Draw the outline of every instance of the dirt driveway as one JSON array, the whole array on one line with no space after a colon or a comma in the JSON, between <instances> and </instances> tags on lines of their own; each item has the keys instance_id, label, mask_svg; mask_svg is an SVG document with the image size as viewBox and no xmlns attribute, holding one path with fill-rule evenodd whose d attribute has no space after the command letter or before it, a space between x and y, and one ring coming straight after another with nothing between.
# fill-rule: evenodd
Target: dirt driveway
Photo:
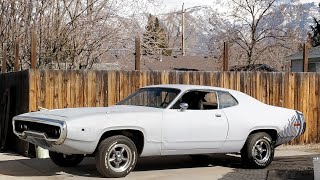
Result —
<instances>
[{"instance_id":1,"label":"dirt driveway","mask_svg":"<svg viewBox=\"0 0 320 180\"><path fill-rule=\"evenodd\" d=\"M213 155L208 158L193 159L188 156L148 157L139 159L136 169L124 179L160 180L161 179L206 179L210 180L217 179L227 180L240 179L248 180L253 179L301 179L305 180L309 179L313 179L313 167L312 158L320 156L320 150L313 146L308 148L304 146L288 146L282 147L276 150L276 156L273 162L268 168L255 170L242 168L240 158L233 155ZM45 180L56 179L60 180L83 179L102 179L95 169L94 158L86 158L78 167L72 168L61 168L54 165L50 159L30 159L18 156L12 154L0 153L0 180L5 179L20 179Z\"/></svg>"}]
</instances>

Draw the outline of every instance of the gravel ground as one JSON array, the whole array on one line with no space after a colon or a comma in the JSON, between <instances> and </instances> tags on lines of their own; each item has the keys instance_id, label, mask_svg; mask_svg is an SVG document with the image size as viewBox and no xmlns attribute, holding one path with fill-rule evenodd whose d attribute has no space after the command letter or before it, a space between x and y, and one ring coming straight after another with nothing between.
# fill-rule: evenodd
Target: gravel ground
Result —
<instances>
[{"instance_id":1,"label":"gravel ground","mask_svg":"<svg viewBox=\"0 0 320 180\"><path fill-rule=\"evenodd\" d=\"M277 150L296 150L303 151L307 152L318 153L320 154L320 144L310 144L306 145L284 145L277 147Z\"/></svg>"},{"instance_id":2,"label":"gravel ground","mask_svg":"<svg viewBox=\"0 0 320 180\"><path fill-rule=\"evenodd\" d=\"M123 179L134 180L177 180L181 179L185 180L204 179L212 180L216 179L227 180L275 180L279 179L310 180L314 179L313 174L313 157L320 157L320 145L304 145L302 146L281 146L276 149L276 155L270 166L264 169L247 169L243 168L239 155L226 155L220 154L210 155L209 157L203 156L192 158L189 156L176 156L154 157L141 158L133 172ZM53 164L50 159L31 159L6 153L0 153L0 180L5 179L22 180L62 180L101 179L99 173L96 171L94 158L86 158L78 167L70 168L60 168Z\"/></svg>"},{"instance_id":3,"label":"gravel ground","mask_svg":"<svg viewBox=\"0 0 320 180\"><path fill-rule=\"evenodd\" d=\"M240 159L234 158L229 161L235 163L231 166L236 167L234 172L228 174L222 178L222 180L241 179L246 179L251 180L262 179L275 180L282 179L309 180L314 180L313 157L320 157L320 144L313 144L309 145L283 145L276 148L276 154L281 156L276 156L270 166L265 169L259 169L255 170L249 169L243 169L240 164ZM300 156L295 155L296 151L300 153Z\"/></svg>"}]
</instances>

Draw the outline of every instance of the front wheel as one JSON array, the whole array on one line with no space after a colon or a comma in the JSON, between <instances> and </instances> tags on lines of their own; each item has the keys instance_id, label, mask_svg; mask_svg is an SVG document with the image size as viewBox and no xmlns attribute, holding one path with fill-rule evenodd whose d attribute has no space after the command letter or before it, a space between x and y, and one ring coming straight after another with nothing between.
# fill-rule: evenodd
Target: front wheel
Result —
<instances>
[{"instance_id":1,"label":"front wheel","mask_svg":"<svg viewBox=\"0 0 320 180\"><path fill-rule=\"evenodd\" d=\"M241 151L241 156L243 164L248 167L255 168L264 168L271 164L272 161L274 156L274 146L272 142L272 138L268 134L263 132L258 132L260 133L250 134L242 150Z\"/></svg>"},{"instance_id":2,"label":"front wheel","mask_svg":"<svg viewBox=\"0 0 320 180\"><path fill-rule=\"evenodd\" d=\"M96 165L97 169L101 174L102 176L106 177L115 178L124 177L130 173L134 168L136 164L137 160L137 150L135 145L133 141L127 137L120 135L116 136L113 136L106 139L101 142L98 147L95 158L96 158Z\"/></svg>"},{"instance_id":3,"label":"front wheel","mask_svg":"<svg viewBox=\"0 0 320 180\"><path fill-rule=\"evenodd\" d=\"M50 157L53 162L57 165L61 167L73 167L78 165L84 159L84 155L77 155L79 154L71 155L67 155L60 153L58 153L50 151L49 154Z\"/></svg>"}]
</instances>

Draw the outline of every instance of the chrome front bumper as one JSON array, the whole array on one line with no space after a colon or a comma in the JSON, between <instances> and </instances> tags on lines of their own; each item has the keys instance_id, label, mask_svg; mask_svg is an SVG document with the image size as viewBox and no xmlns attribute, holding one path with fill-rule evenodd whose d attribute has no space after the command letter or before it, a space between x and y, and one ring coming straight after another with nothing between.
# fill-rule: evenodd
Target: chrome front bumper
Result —
<instances>
[{"instance_id":1,"label":"chrome front bumper","mask_svg":"<svg viewBox=\"0 0 320 180\"><path fill-rule=\"evenodd\" d=\"M67 135L67 126L65 122L57 120L39 117L19 116L15 116L17 117L14 117L12 122L13 124L13 131L19 138L23 140L34 139L42 139L46 141L47 143L52 144L58 145L62 144L65 140ZM45 132L40 132L29 130L25 130L22 132L17 132L15 128L15 125L16 121L26 121L30 122L43 124L56 126L59 127L60 127L60 134L59 138L55 139L50 138Z\"/></svg>"}]
</instances>

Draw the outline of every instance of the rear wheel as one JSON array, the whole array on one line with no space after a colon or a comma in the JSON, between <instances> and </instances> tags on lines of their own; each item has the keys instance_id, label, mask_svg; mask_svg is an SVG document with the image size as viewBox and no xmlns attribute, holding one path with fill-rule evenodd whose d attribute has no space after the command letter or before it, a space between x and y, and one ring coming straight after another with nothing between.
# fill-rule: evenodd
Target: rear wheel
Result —
<instances>
[{"instance_id":1,"label":"rear wheel","mask_svg":"<svg viewBox=\"0 0 320 180\"><path fill-rule=\"evenodd\" d=\"M133 141L125 136L119 135L117 136L113 136L106 139L102 141L99 145L98 150L95 157L96 159L96 165L97 169L101 174L102 176L107 177L113 178L124 177L131 172L134 168L136 164L137 160L137 150L135 145Z\"/></svg>"},{"instance_id":2,"label":"rear wheel","mask_svg":"<svg viewBox=\"0 0 320 180\"><path fill-rule=\"evenodd\" d=\"M78 165L84 159L84 155L66 155L61 153L51 152L50 150L49 155L50 157L53 162L57 165L61 167L73 167Z\"/></svg>"},{"instance_id":3,"label":"rear wheel","mask_svg":"<svg viewBox=\"0 0 320 180\"><path fill-rule=\"evenodd\" d=\"M274 146L272 142L272 138L268 134L263 132L258 132L260 133L250 134L242 150L241 151L241 156L243 164L248 167L255 168L264 168L271 164L272 161L274 156Z\"/></svg>"}]
</instances>

